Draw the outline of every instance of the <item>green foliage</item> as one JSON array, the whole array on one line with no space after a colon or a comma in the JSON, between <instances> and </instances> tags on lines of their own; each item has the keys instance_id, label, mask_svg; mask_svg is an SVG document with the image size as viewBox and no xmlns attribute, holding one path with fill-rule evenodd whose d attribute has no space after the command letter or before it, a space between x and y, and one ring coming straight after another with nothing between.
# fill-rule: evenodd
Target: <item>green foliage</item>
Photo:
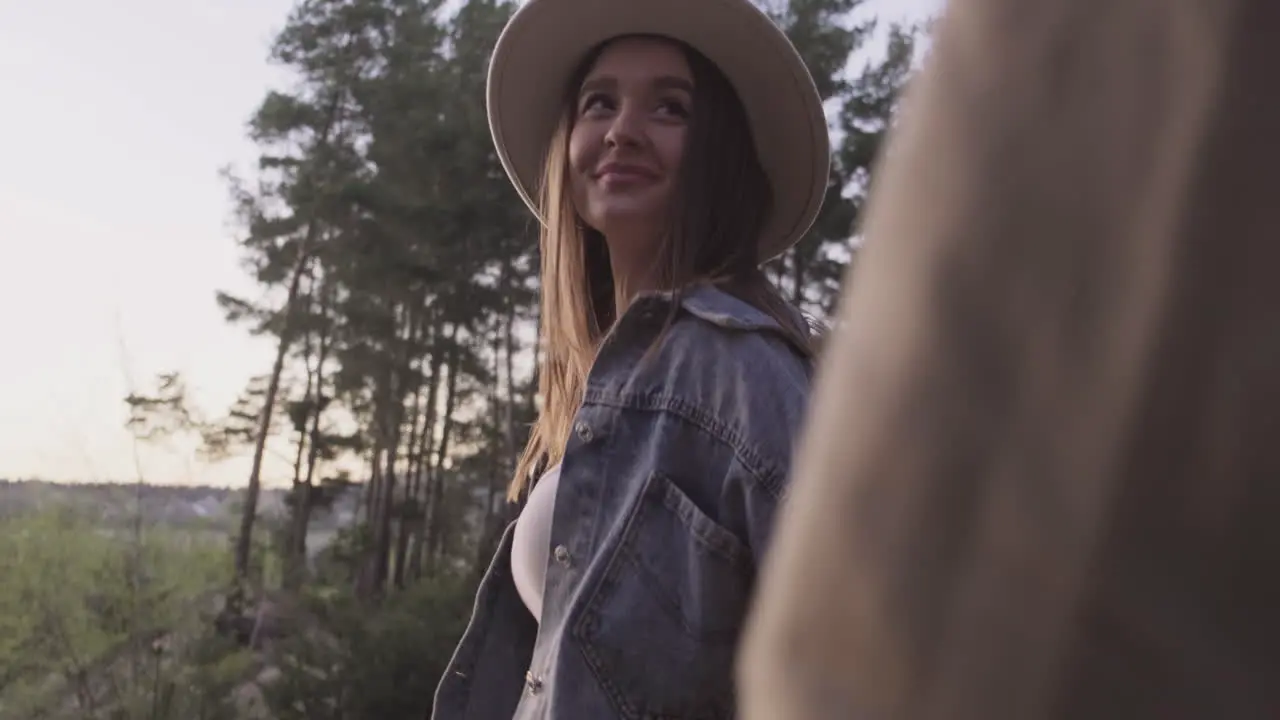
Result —
<instances>
[{"instance_id":1,"label":"green foliage","mask_svg":"<svg viewBox=\"0 0 1280 720\"><path fill-rule=\"evenodd\" d=\"M146 649L148 655L141 676L124 698L106 708L104 715L112 720L250 720L254 717L266 717L261 699L244 690L254 688L249 682L261 663L252 653L223 638L204 633L203 628L197 628L184 647L175 651L166 643L155 643Z\"/></svg>"},{"instance_id":2,"label":"green foliage","mask_svg":"<svg viewBox=\"0 0 1280 720\"><path fill-rule=\"evenodd\" d=\"M96 525L72 508L59 507L42 514L0 520L0 645L0 717L33 717L66 704L68 696L81 711L111 703L128 707L150 694L155 672L147 673L148 646L154 639L170 635L186 624L228 568L224 545L205 534L162 528L141 528L139 533Z\"/></svg>"},{"instance_id":3,"label":"green foliage","mask_svg":"<svg viewBox=\"0 0 1280 720\"><path fill-rule=\"evenodd\" d=\"M510 0L310 0L296 4L272 46L271 59L288 67L297 83L266 94L248 128L261 153L250 181L229 177L244 267L261 290L244 297L221 293L215 299L228 321L279 343L280 365L252 380L223 417L206 418L188 409L182 377L171 373L128 399L128 428L143 442L194 438L208 461L250 452L264 432L289 438L292 475L284 519L250 516L236 593L229 593L228 533L147 527L67 509L26 517L1 506L0 569L0 719L247 720L259 711L276 720L421 720L471 609L473 568L483 565L506 512L497 505L536 407L537 227L508 183L488 136L483 103L486 66L494 41L516 4ZM914 30L890 28L887 57L851 73L848 59L877 30L874 22L850 20L863 0L758 0L795 41L833 115L834 159L825 208L807 237L769 269L795 303L820 317L834 306L876 157L916 50ZM359 473L360 519L324 529L333 541L308 560L307 529L349 484L347 472ZM268 603L282 614L252 651L210 632L219 604L237 629ZM458 568L459 577L440 575L440 568Z\"/></svg>"},{"instance_id":4,"label":"green foliage","mask_svg":"<svg viewBox=\"0 0 1280 720\"><path fill-rule=\"evenodd\" d=\"M157 707L156 720L184 719L199 720L246 720L235 701L237 692L260 666L259 660L249 651L222 637L211 635L200 635L192 644L184 656L174 663L168 681L153 698ZM169 702L159 705L167 698Z\"/></svg>"},{"instance_id":5,"label":"green foliage","mask_svg":"<svg viewBox=\"0 0 1280 720\"><path fill-rule=\"evenodd\" d=\"M124 401L129 408L129 417L125 426L136 437L143 440L158 440L193 428L197 422L192 418L187 401L187 391L184 381L178 373L163 373L158 376L155 393L146 395L132 392Z\"/></svg>"},{"instance_id":6,"label":"green foliage","mask_svg":"<svg viewBox=\"0 0 1280 720\"><path fill-rule=\"evenodd\" d=\"M278 720L420 720L429 715L432 694L462 632L469 614L474 587L458 577L425 579L374 607L358 599L349 590L329 587L309 591L307 601L309 628L282 642L276 650L282 674L265 689L268 706Z\"/></svg>"}]
</instances>

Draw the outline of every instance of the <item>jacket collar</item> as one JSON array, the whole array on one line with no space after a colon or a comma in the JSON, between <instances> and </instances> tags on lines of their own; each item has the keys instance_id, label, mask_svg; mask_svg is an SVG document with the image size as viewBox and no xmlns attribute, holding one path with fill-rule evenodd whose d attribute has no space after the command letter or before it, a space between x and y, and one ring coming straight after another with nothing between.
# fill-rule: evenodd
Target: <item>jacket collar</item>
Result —
<instances>
[{"instance_id":1,"label":"jacket collar","mask_svg":"<svg viewBox=\"0 0 1280 720\"><path fill-rule=\"evenodd\" d=\"M681 309L700 319L723 328L745 331L756 331L765 330L781 332L782 328L776 320L765 312L710 283L703 282L685 288L680 294ZM673 291L653 291L640 295L634 304L639 305L658 303L669 307L674 295ZM798 320L804 320L797 310L793 310Z\"/></svg>"},{"instance_id":2,"label":"jacket collar","mask_svg":"<svg viewBox=\"0 0 1280 720\"><path fill-rule=\"evenodd\" d=\"M701 284L685 289L681 299L682 309L703 320L722 327L739 330L768 330L781 331L779 323L772 317L754 306L710 284Z\"/></svg>"}]
</instances>

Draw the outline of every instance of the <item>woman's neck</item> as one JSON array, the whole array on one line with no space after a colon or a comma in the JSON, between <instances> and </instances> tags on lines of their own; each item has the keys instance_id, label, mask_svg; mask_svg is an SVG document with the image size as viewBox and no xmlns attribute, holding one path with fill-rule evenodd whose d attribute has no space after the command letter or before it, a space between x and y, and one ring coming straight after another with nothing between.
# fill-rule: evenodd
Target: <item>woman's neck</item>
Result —
<instances>
[{"instance_id":1,"label":"woman's neck","mask_svg":"<svg viewBox=\"0 0 1280 720\"><path fill-rule=\"evenodd\" d=\"M656 254L653 249L659 247L656 241L640 241L634 238L635 242L609 242L610 261L614 290L614 319L621 318L637 296L640 294L662 288Z\"/></svg>"},{"instance_id":2,"label":"woman's neck","mask_svg":"<svg viewBox=\"0 0 1280 720\"><path fill-rule=\"evenodd\" d=\"M616 267L613 272L614 288L614 318L617 319L622 317L638 295L655 290L661 289L661 283L657 282L656 273L640 273L622 274Z\"/></svg>"}]
</instances>

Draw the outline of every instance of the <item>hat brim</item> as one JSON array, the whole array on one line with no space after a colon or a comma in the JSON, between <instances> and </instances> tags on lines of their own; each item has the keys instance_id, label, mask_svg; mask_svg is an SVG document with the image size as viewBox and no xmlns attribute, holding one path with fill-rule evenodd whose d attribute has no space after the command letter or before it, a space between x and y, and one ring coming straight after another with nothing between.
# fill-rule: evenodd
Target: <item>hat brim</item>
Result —
<instances>
[{"instance_id":1,"label":"hat brim","mask_svg":"<svg viewBox=\"0 0 1280 720\"><path fill-rule=\"evenodd\" d=\"M487 82L487 109L490 128L499 158L524 202L540 218L536 198L548 147L560 117L566 84L586 54L600 43L623 35L648 34L678 39L701 52L724 73L744 104L760 159L773 189L774 203L760 240L759 257L763 262L782 253L800 239L816 219L827 190L830 158L829 137L821 99L804 63L783 32L748 0L528 0L513 16L494 47Z\"/></svg>"}]
</instances>

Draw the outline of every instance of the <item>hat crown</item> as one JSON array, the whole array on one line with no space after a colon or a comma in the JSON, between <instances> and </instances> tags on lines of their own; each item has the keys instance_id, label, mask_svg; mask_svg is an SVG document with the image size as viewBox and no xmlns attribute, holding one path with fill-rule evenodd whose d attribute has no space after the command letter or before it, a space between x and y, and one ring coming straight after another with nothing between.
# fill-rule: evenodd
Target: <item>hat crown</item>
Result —
<instances>
[{"instance_id":1,"label":"hat crown","mask_svg":"<svg viewBox=\"0 0 1280 720\"><path fill-rule=\"evenodd\" d=\"M588 53L605 41L624 35L652 35L671 38L695 48L722 71L742 101L761 162L773 190L774 201L760 240L759 256L765 260L782 253L801 238L816 219L825 195L830 166L830 144L821 98L805 64L780 28L748 0L528 0L512 17L496 43L489 69L487 99L490 128L499 158L523 201L542 222L535 199L546 154L562 111L563 89Z\"/></svg>"}]
</instances>

